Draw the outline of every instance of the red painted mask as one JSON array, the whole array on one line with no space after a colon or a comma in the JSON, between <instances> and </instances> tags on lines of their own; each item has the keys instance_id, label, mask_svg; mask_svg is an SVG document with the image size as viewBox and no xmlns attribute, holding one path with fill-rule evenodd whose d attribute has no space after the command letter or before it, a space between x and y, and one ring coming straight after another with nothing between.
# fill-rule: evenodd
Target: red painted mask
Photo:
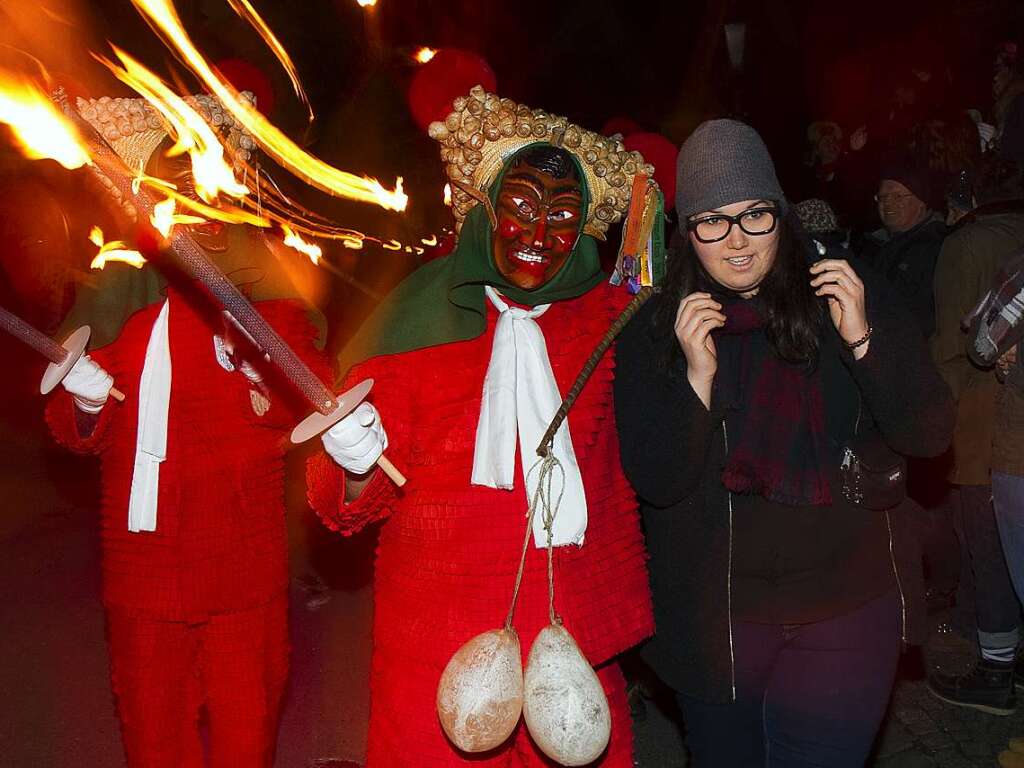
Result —
<instances>
[{"instance_id":1,"label":"red painted mask","mask_svg":"<svg viewBox=\"0 0 1024 768\"><path fill-rule=\"evenodd\" d=\"M575 245L581 226L582 192L580 182L570 174L560 178L556 168L555 174L533 167L521 159L510 167L503 179L496 206L497 228L492 241L494 264L500 274L518 288L529 291L537 289L551 281L567 262Z\"/></svg>"}]
</instances>

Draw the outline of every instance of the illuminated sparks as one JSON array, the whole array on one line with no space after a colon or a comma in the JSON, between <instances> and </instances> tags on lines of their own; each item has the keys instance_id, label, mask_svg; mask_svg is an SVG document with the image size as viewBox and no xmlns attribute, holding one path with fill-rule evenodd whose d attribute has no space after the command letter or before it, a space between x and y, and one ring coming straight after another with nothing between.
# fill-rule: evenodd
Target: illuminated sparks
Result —
<instances>
[{"instance_id":1,"label":"illuminated sparks","mask_svg":"<svg viewBox=\"0 0 1024 768\"><path fill-rule=\"evenodd\" d=\"M214 71L186 33L170 0L132 0L133 4L176 53L182 61L251 135L263 151L280 165L307 183L329 194L365 202L374 203L386 209L403 211L409 203L398 178L394 191L386 189L376 179L361 177L337 169L306 153L250 105L242 102L237 91Z\"/></svg>"},{"instance_id":2,"label":"illuminated sparks","mask_svg":"<svg viewBox=\"0 0 1024 768\"><path fill-rule=\"evenodd\" d=\"M343 246L348 249L360 250L364 248L364 243L363 239L352 237L347 237L342 239Z\"/></svg>"},{"instance_id":3,"label":"illuminated sparks","mask_svg":"<svg viewBox=\"0 0 1024 768\"><path fill-rule=\"evenodd\" d=\"M283 241L285 245L309 257L313 264L319 264L322 256L322 249L318 246L304 240L290 228L286 225L282 225L282 230L285 236Z\"/></svg>"},{"instance_id":4,"label":"illuminated sparks","mask_svg":"<svg viewBox=\"0 0 1024 768\"><path fill-rule=\"evenodd\" d=\"M169 237L171 229L175 224L200 224L207 223L207 219L187 214L175 214L176 201L172 196L154 205L150 220L153 225L165 238Z\"/></svg>"},{"instance_id":5,"label":"illuminated sparks","mask_svg":"<svg viewBox=\"0 0 1024 768\"><path fill-rule=\"evenodd\" d=\"M248 194L248 188L236 181L233 170L224 159L224 149L211 127L193 108L167 86L161 79L124 51L113 46L114 52L123 64L123 68L108 60L99 58L116 76L143 96L166 120L176 144L167 152L171 156L187 152L191 160L196 192L204 202L213 202L221 192L237 198Z\"/></svg>"},{"instance_id":6,"label":"illuminated sparks","mask_svg":"<svg viewBox=\"0 0 1024 768\"><path fill-rule=\"evenodd\" d=\"M397 251L402 249L402 244L396 240L393 239L388 242L382 242L380 246L386 250Z\"/></svg>"},{"instance_id":7,"label":"illuminated sparks","mask_svg":"<svg viewBox=\"0 0 1024 768\"><path fill-rule=\"evenodd\" d=\"M97 226L93 226L88 239L100 249L89 265L91 269L103 269L107 263L113 261L125 263L136 268L141 268L145 263L145 259L140 252L126 248L126 243L118 240L105 242L102 230Z\"/></svg>"},{"instance_id":8,"label":"illuminated sparks","mask_svg":"<svg viewBox=\"0 0 1024 768\"><path fill-rule=\"evenodd\" d=\"M452 205L452 197L451 186L447 182L444 186L443 195L444 206L445 205L449 207Z\"/></svg>"},{"instance_id":9,"label":"illuminated sparks","mask_svg":"<svg viewBox=\"0 0 1024 768\"><path fill-rule=\"evenodd\" d=\"M300 101L306 106L310 122L315 118L307 95L300 81L294 64L290 56L262 18L247 0L228 0L231 7L238 15L250 23L268 46L285 70L292 84L293 89Z\"/></svg>"},{"instance_id":10,"label":"illuminated sparks","mask_svg":"<svg viewBox=\"0 0 1024 768\"><path fill-rule=\"evenodd\" d=\"M438 50L427 47L421 47L414 56L415 61L423 65L433 59Z\"/></svg>"},{"instance_id":11,"label":"illuminated sparks","mask_svg":"<svg viewBox=\"0 0 1024 768\"><path fill-rule=\"evenodd\" d=\"M20 150L28 159L53 159L69 170L91 164L91 160L74 126L59 110L49 97L37 86L28 80L0 69L0 122L8 125Z\"/></svg>"},{"instance_id":12,"label":"illuminated sparks","mask_svg":"<svg viewBox=\"0 0 1024 768\"><path fill-rule=\"evenodd\" d=\"M438 239L435 233L426 238L421 238L421 244L432 247L438 245Z\"/></svg>"}]
</instances>

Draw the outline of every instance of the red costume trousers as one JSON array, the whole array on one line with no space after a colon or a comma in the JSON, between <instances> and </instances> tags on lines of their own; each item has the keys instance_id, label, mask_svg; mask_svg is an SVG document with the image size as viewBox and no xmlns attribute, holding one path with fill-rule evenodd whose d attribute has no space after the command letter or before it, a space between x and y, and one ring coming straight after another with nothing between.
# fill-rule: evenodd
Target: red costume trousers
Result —
<instances>
[{"instance_id":1,"label":"red costume trousers","mask_svg":"<svg viewBox=\"0 0 1024 768\"><path fill-rule=\"evenodd\" d=\"M107 608L113 686L117 701L128 765L133 768L260 768L272 765L280 704L288 673L287 596L283 593L265 605L241 611L215 615L201 622L168 621L143 617L124 609ZM201 707L206 710L210 738L209 763L205 759L199 724Z\"/></svg>"},{"instance_id":2,"label":"red costume trousers","mask_svg":"<svg viewBox=\"0 0 1024 768\"><path fill-rule=\"evenodd\" d=\"M558 764L545 756L534 744L522 719L507 743L492 752L471 755L455 749L442 730L435 707L422 705L435 700L439 671L410 665L401 659L388 659L388 654L377 651L373 660L373 688L371 696L371 736L368 747L367 766L371 768L441 768L448 766L471 766L475 768L510 768L522 766L550 768ZM625 689L625 680L617 664L611 662L596 670L607 697L611 713L611 740L603 756L589 766L593 768L633 768L632 724ZM388 702L389 715L387 719L373 717L373 701L379 698Z\"/></svg>"}]
</instances>

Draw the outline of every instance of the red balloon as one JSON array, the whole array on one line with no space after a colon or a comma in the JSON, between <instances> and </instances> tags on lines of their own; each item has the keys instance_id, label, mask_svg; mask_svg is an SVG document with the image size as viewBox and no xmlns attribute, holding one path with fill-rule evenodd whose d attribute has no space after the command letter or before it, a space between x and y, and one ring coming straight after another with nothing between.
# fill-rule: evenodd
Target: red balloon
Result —
<instances>
[{"instance_id":1,"label":"red balloon","mask_svg":"<svg viewBox=\"0 0 1024 768\"><path fill-rule=\"evenodd\" d=\"M256 108L265 115L269 115L272 111L275 103L273 86L268 76L259 68L246 60L235 58L229 58L216 62L216 67L227 81L235 88L240 91L249 91L253 93L256 99Z\"/></svg>"},{"instance_id":2,"label":"red balloon","mask_svg":"<svg viewBox=\"0 0 1024 768\"><path fill-rule=\"evenodd\" d=\"M414 119L425 133L431 122L444 120L450 111L454 98L467 94L473 86L480 85L487 91L493 93L497 87L495 74L486 61L478 54L465 50L448 48L440 50L429 62L420 66L413 78L408 91L408 103Z\"/></svg>"},{"instance_id":3,"label":"red balloon","mask_svg":"<svg viewBox=\"0 0 1024 768\"><path fill-rule=\"evenodd\" d=\"M665 199L665 211L673 210L675 203L676 179L676 165L678 153L678 149L675 144L665 137L656 133L636 133L626 136L623 142L627 150L640 152L646 161L655 167L654 178L661 189Z\"/></svg>"},{"instance_id":4,"label":"red balloon","mask_svg":"<svg viewBox=\"0 0 1024 768\"><path fill-rule=\"evenodd\" d=\"M618 134L624 136L642 132L644 127L631 118L623 116L615 116L606 121L599 132L605 136L610 136L614 134Z\"/></svg>"}]
</instances>

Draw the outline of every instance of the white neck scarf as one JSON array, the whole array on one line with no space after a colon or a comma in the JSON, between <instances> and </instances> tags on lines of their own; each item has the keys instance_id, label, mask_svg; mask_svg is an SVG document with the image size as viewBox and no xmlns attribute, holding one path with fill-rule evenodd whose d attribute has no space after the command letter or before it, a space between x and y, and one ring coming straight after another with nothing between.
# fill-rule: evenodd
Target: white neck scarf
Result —
<instances>
[{"instance_id":1,"label":"white neck scarf","mask_svg":"<svg viewBox=\"0 0 1024 768\"><path fill-rule=\"evenodd\" d=\"M160 465L166 458L169 402L171 385L171 364L168 329L169 301L166 300L152 328L139 385L139 401L137 439L128 514L128 528L130 532L156 531Z\"/></svg>"},{"instance_id":2,"label":"white neck scarf","mask_svg":"<svg viewBox=\"0 0 1024 768\"><path fill-rule=\"evenodd\" d=\"M532 500L540 470L530 471L538 460L536 450L551 420L560 406L562 400L551 366L543 333L534 319L544 313L551 305L541 305L530 310L508 306L491 286L485 286L486 296L500 313L495 332L490 362L486 373L475 445L471 483L495 488L512 489L517 435L519 443L522 473L526 479L527 498ZM587 506L582 480L566 419L554 436L553 453L564 469L564 490L552 530L554 546L570 544L582 545L587 524ZM538 513L534 517L533 529L535 545L540 549L548 545L542 515ZM558 478L562 476L557 472L552 501L559 498Z\"/></svg>"}]
</instances>

